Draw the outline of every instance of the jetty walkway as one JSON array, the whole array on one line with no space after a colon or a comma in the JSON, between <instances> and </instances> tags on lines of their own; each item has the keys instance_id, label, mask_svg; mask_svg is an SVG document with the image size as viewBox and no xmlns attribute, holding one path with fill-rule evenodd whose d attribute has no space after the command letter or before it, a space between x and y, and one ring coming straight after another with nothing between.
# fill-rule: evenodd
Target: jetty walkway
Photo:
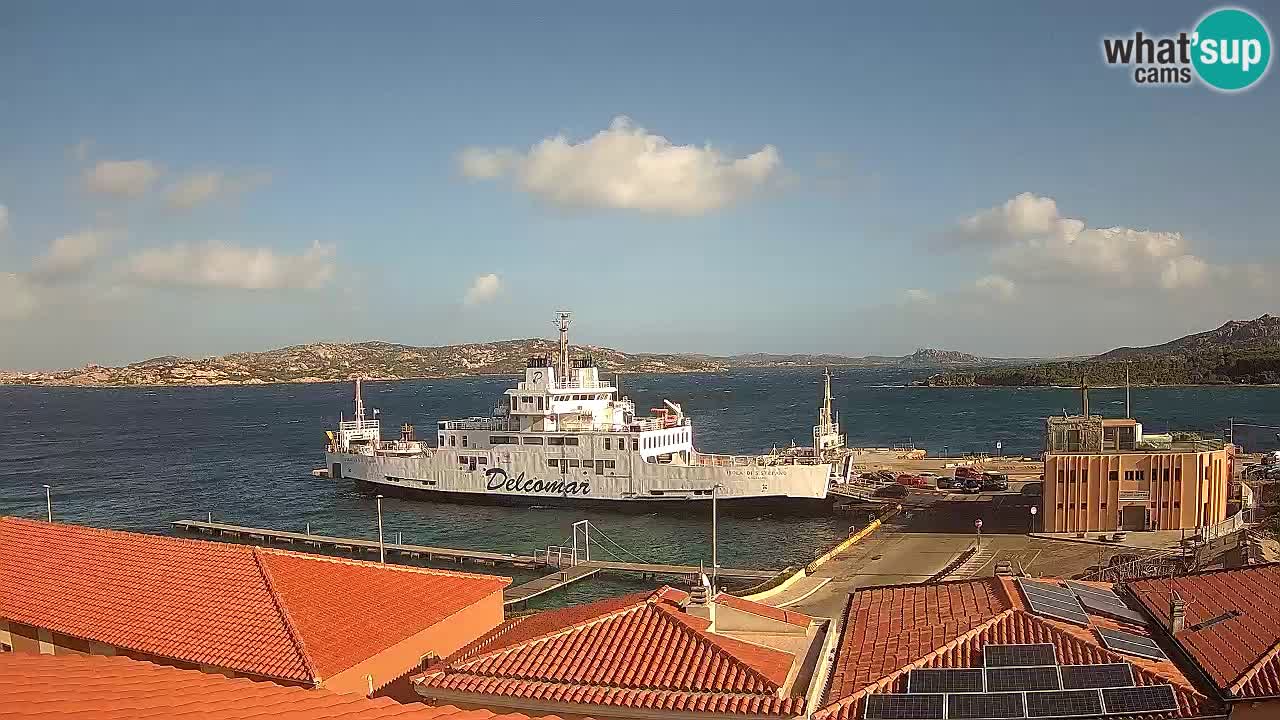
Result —
<instances>
[{"instance_id":1,"label":"jetty walkway","mask_svg":"<svg viewBox=\"0 0 1280 720\"><path fill-rule=\"evenodd\" d=\"M202 520L176 520L170 524L179 531L255 541L265 544L273 543L308 547L323 550L371 553L377 555L381 550L389 555L431 561L470 562L481 565L529 568L554 567L556 571L535 580L509 588L504 593L504 605L514 605L594 575L602 571L636 573L646 576L674 576L692 579L711 569L702 566L593 559L579 559L574 563L574 556L541 551L528 555L456 548L447 548L400 543L380 543L376 540L352 538L260 528ZM721 567L717 572L721 578L762 581L774 577L779 571Z\"/></svg>"}]
</instances>

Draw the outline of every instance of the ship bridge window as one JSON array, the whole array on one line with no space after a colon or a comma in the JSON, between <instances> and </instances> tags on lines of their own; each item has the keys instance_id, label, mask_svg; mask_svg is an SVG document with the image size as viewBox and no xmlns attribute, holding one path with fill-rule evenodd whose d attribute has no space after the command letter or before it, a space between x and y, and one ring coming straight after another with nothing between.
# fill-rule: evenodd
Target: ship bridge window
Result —
<instances>
[{"instance_id":1,"label":"ship bridge window","mask_svg":"<svg viewBox=\"0 0 1280 720\"><path fill-rule=\"evenodd\" d=\"M449 443L451 447L456 445L457 436L453 435L449 435Z\"/></svg>"},{"instance_id":2,"label":"ship bridge window","mask_svg":"<svg viewBox=\"0 0 1280 720\"><path fill-rule=\"evenodd\" d=\"M527 437L523 438L523 445L544 445L544 438L540 437Z\"/></svg>"},{"instance_id":3,"label":"ship bridge window","mask_svg":"<svg viewBox=\"0 0 1280 720\"><path fill-rule=\"evenodd\" d=\"M610 450L611 448L611 441L609 438L605 438L603 442L604 444L604 449L606 450Z\"/></svg>"},{"instance_id":4,"label":"ship bridge window","mask_svg":"<svg viewBox=\"0 0 1280 720\"><path fill-rule=\"evenodd\" d=\"M462 437L462 447L468 447L468 436L464 435Z\"/></svg>"},{"instance_id":5,"label":"ship bridge window","mask_svg":"<svg viewBox=\"0 0 1280 720\"><path fill-rule=\"evenodd\" d=\"M564 446L564 437L548 437L547 440L547 444L553 446Z\"/></svg>"},{"instance_id":6,"label":"ship bridge window","mask_svg":"<svg viewBox=\"0 0 1280 720\"><path fill-rule=\"evenodd\" d=\"M638 439L634 438L632 440L632 450L638 450L639 448L639 443Z\"/></svg>"},{"instance_id":7,"label":"ship bridge window","mask_svg":"<svg viewBox=\"0 0 1280 720\"><path fill-rule=\"evenodd\" d=\"M445 422L442 422L438 423L438 429L442 431L448 429L446 428L446 424Z\"/></svg>"}]
</instances>

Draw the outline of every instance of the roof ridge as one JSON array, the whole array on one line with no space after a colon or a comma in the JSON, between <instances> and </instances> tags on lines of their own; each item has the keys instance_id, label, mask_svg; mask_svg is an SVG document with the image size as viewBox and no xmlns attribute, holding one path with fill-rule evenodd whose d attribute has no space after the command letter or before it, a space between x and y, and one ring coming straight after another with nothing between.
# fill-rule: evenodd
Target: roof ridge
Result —
<instances>
[{"instance_id":1,"label":"roof ridge","mask_svg":"<svg viewBox=\"0 0 1280 720\"><path fill-rule=\"evenodd\" d=\"M1280 639L1270 647L1270 649L1256 660L1254 664L1243 673L1230 685L1229 690L1233 695L1239 692L1241 688L1250 681L1268 664L1280 654Z\"/></svg>"},{"instance_id":2,"label":"roof ridge","mask_svg":"<svg viewBox=\"0 0 1280 720\"><path fill-rule=\"evenodd\" d=\"M713 646L716 650L766 686L774 688L775 692L781 691L782 685L775 682L758 670L737 656L734 651L720 642L724 638L708 631L696 629L686 622L687 614L682 611L673 609L659 603L651 602L647 603L654 606L661 612L667 616L667 621L678 627L680 631ZM738 640L737 642L753 645L762 649L785 654L781 651L765 646ZM728 640L737 640L732 637Z\"/></svg>"},{"instance_id":3,"label":"roof ridge","mask_svg":"<svg viewBox=\"0 0 1280 720\"><path fill-rule=\"evenodd\" d=\"M1272 568L1280 566L1280 560L1232 568L1209 568L1175 575L1172 579L1177 580L1184 578L1192 578L1215 574L1232 573L1241 573ZM1161 576L1157 577L1141 578L1126 581L1124 585L1134 585L1145 583L1169 582L1170 576Z\"/></svg>"},{"instance_id":4,"label":"roof ridge","mask_svg":"<svg viewBox=\"0 0 1280 720\"><path fill-rule=\"evenodd\" d=\"M300 658L313 683L318 687L322 679L311 660L304 641L293 622L287 608L275 586L270 571L262 557L261 548L253 547L252 552L253 559L261 574L274 607L282 620L289 638Z\"/></svg>"}]
</instances>

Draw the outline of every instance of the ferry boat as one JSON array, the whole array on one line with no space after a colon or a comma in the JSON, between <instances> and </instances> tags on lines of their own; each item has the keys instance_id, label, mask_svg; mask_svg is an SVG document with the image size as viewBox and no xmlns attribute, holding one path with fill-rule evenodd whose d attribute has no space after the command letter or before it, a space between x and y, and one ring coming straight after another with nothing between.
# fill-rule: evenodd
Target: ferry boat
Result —
<instances>
[{"instance_id":1,"label":"ferry boat","mask_svg":"<svg viewBox=\"0 0 1280 720\"><path fill-rule=\"evenodd\" d=\"M830 377L827 373L825 400L813 430L814 446L755 456L708 454L695 449L692 423L679 404L667 400L649 416L638 416L633 401L622 396L617 386L601 379L597 365L589 355L570 360L568 334L570 313L559 313L556 320L559 331L558 357L529 357L522 381L506 391L491 416L439 421L433 444L415 438L412 425L404 425L399 440L382 440L379 416L366 414L359 379L355 383L355 416L327 433L326 466L332 480L351 479L375 486L379 491L441 500L505 504L576 505L597 504L641 508L701 506L714 498L733 507L775 511L826 508L835 500L828 494L834 461L846 444L831 409Z\"/></svg>"}]
</instances>

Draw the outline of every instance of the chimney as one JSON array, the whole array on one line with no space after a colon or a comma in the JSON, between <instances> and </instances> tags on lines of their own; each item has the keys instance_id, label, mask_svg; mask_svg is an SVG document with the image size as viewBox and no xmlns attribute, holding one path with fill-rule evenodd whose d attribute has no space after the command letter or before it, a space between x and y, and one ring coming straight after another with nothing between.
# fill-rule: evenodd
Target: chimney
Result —
<instances>
[{"instance_id":1,"label":"chimney","mask_svg":"<svg viewBox=\"0 0 1280 720\"><path fill-rule=\"evenodd\" d=\"M699 584L692 587L689 592L690 596L688 604L685 608L685 612L693 616L707 620L711 623L707 631L716 632L716 605L711 595L711 589L705 584Z\"/></svg>"},{"instance_id":2,"label":"chimney","mask_svg":"<svg viewBox=\"0 0 1280 720\"><path fill-rule=\"evenodd\" d=\"M1176 634L1184 630L1185 624L1185 602L1174 593L1171 597L1170 603L1169 626L1169 630L1171 634Z\"/></svg>"},{"instance_id":3,"label":"chimney","mask_svg":"<svg viewBox=\"0 0 1280 720\"><path fill-rule=\"evenodd\" d=\"M1083 377L1081 381L1082 409L1082 415L1087 419L1089 415L1088 386L1087 381L1087 377Z\"/></svg>"}]
</instances>

